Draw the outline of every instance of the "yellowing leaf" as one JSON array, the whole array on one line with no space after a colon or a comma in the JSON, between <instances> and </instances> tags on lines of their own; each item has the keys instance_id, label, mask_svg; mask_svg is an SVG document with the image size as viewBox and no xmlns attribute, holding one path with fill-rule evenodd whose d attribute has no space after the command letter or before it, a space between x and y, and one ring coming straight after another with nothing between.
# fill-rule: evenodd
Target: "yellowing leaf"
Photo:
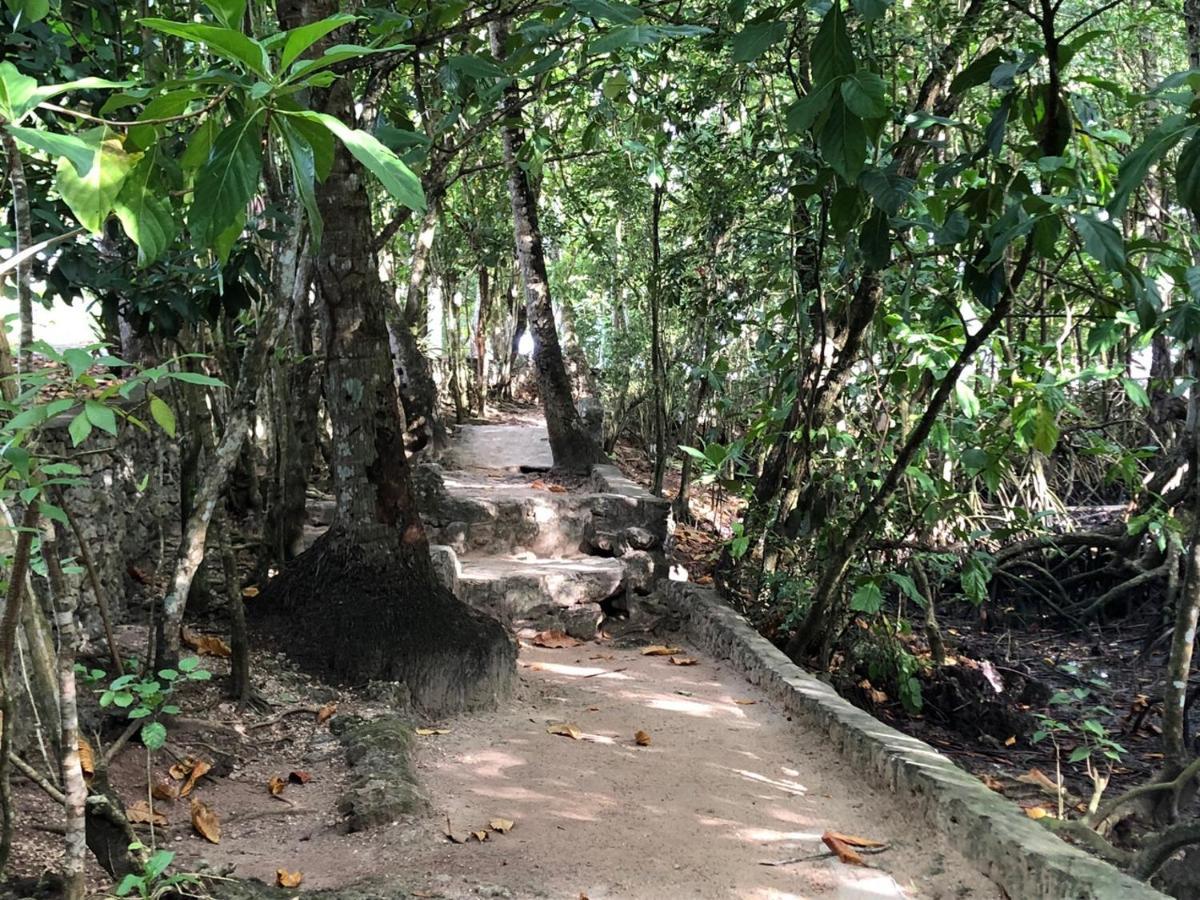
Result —
<instances>
[{"instance_id":1,"label":"yellowing leaf","mask_svg":"<svg viewBox=\"0 0 1200 900\"><path fill-rule=\"evenodd\" d=\"M489 832L485 830L478 830L476 831L471 831L469 835L481 843L488 840Z\"/></svg>"},{"instance_id":2,"label":"yellowing leaf","mask_svg":"<svg viewBox=\"0 0 1200 900\"><path fill-rule=\"evenodd\" d=\"M691 666L695 665L699 662L694 658L689 657L671 656L669 660L670 664L677 666Z\"/></svg>"},{"instance_id":3,"label":"yellowing leaf","mask_svg":"<svg viewBox=\"0 0 1200 900\"><path fill-rule=\"evenodd\" d=\"M191 802L191 821L194 828L200 835L213 844L219 844L221 835L220 823L215 813L205 804L194 797Z\"/></svg>"},{"instance_id":4,"label":"yellowing leaf","mask_svg":"<svg viewBox=\"0 0 1200 900\"><path fill-rule=\"evenodd\" d=\"M337 711L337 704L333 702L329 702L324 705L318 710L316 720L318 725L323 724L331 718Z\"/></svg>"},{"instance_id":5,"label":"yellowing leaf","mask_svg":"<svg viewBox=\"0 0 1200 900\"><path fill-rule=\"evenodd\" d=\"M129 805L126 809L127 820L132 824L152 824L156 826L166 826L168 821L165 815L156 810L152 810L146 800L139 800Z\"/></svg>"},{"instance_id":6,"label":"yellowing leaf","mask_svg":"<svg viewBox=\"0 0 1200 900\"><path fill-rule=\"evenodd\" d=\"M1007 738L1004 743L1006 747L1010 747L1015 745L1017 741L1016 735Z\"/></svg>"},{"instance_id":7,"label":"yellowing leaf","mask_svg":"<svg viewBox=\"0 0 1200 900\"><path fill-rule=\"evenodd\" d=\"M421 736L442 735L450 733L450 729L442 728L419 727L415 729L415 734Z\"/></svg>"},{"instance_id":8,"label":"yellowing leaf","mask_svg":"<svg viewBox=\"0 0 1200 900\"><path fill-rule=\"evenodd\" d=\"M1036 820L1048 817L1050 814L1046 809L1040 806L1031 806L1024 809L1026 815L1030 818Z\"/></svg>"},{"instance_id":9,"label":"yellowing leaf","mask_svg":"<svg viewBox=\"0 0 1200 900\"><path fill-rule=\"evenodd\" d=\"M288 782L280 776L272 776L269 780L267 786L269 793L273 796L278 796L282 794Z\"/></svg>"},{"instance_id":10,"label":"yellowing leaf","mask_svg":"<svg viewBox=\"0 0 1200 900\"><path fill-rule=\"evenodd\" d=\"M647 656L671 656L682 652L681 648L677 647L672 647L664 645L651 645L641 649L641 654Z\"/></svg>"},{"instance_id":11,"label":"yellowing leaf","mask_svg":"<svg viewBox=\"0 0 1200 900\"><path fill-rule=\"evenodd\" d=\"M735 704L744 706L753 705L757 704L758 701L751 699L735 699Z\"/></svg>"},{"instance_id":12,"label":"yellowing leaf","mask_svg":"<svg viewBox=\"0 0 1200 900\"><path fill-rule=\"evenodd\" d=\"M552 649L570 648L579 646L582 642L559 630L548 630L537 633L531 641L536 646Z\"/></svg>"},{"instance_id":13,"label":"yellowing leaf","mask_svg":"<svg viewBox=\"0 0 1200 900\"><path fill-rule=\"evenodd\" d=\"M574 723L552 723L546 728L549 734L569 737L575 740L579 740L582 736L582 732Z\"/></svg>"},{"instance_id":14,"label":"yellowing leaf","mask_svg":"<svg viewBox=\"0 0 1200 900\"><path fill-rule=\"evenodd\" d=\"M242 589L242 594L243 598L252 598L257 597L260 593L260 589L256 586L248 586Z\"/></svg>"},{"instance_id":15,"label":"yellowing leaf","mask_svg":"<svg viewBox=\"0 0 1200 900\"><path fill-rule=\"evenodd\" d=\"M276 882L277 886L285 888L294 888L299 887L302 882L304 877L301 871L290 872L280 867L276 873Z\"/></svg>"},{"instance_id":16,"label":"yellowing leaf","mask_svg":"<svg viewBox=\"0 0 1200 900\"><path fill-rule=\"evenodd\" d=\"M510 820L502 818L495 818L489 821L489 828L499 833L506 834L514 828L514 822Z\"/></svg>"},{"instance_id":17,"label":"yellowing leaf","mask_svg":"<svg viewBox=\"0 0 1200 900\"><path fill-rule=\"evenodd\" d=\"M651 737L645 730L638 730L635 734L635 741L638 746L649 746L651 742Z\"/></svg>"}]
</instances>

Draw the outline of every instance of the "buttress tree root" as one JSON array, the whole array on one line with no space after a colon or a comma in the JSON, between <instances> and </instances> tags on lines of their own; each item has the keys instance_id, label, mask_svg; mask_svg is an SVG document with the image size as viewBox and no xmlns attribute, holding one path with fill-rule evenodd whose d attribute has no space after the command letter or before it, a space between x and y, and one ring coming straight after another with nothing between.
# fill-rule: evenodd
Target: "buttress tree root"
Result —
<instances>
[{"instance_id":1,"label":"buttress tree root","mask_svg":"<svg viewBox=\"0 0 1200 900\"><path fill-rule=\"evenodd\" d=\"M335 526L267 585L257 606L266 610L286 649L304 668L346 683L363 683L374 680L405 682L415 705L432 715L490 707L509 693L515 668L516 646L506 629L496 620L464 604L434 578L424 541L415 546L404 546L399 531L380 535L378 540L364 543L358 528L352 536Z\"/></svg>"}]
</instances>

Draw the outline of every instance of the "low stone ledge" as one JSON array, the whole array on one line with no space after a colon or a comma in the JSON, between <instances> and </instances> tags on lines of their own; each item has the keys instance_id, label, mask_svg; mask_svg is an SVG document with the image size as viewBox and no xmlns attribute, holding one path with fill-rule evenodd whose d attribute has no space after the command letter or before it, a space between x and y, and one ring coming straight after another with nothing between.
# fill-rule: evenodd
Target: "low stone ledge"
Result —
<instances>
[{"instance_id":1,"label":"low stone ledge","mask_svg":"<svg viewBox=\"0 0 1200 900\"><path fill-rule=\"evenodd\" d=\"M858 770L914 805L914 811L948 838L989 877L1014 898L1056 900L1168 900L1165 895L1057 838L924 742L893 729L840 697L830 685L796 666L737 613L722 603L715 592L690 583L670 582L663 589L667 606L681 618L686 634L711 653L730 662L794 716L828 734L837 750Z\"/></svg>"}]
</instances>

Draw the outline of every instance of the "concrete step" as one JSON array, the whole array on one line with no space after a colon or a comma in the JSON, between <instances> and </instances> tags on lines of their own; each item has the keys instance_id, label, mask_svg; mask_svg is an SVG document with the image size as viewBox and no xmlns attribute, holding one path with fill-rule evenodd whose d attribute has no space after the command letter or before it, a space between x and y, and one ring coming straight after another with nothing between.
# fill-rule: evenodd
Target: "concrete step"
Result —
<instances>
[{"instance_id":1,"label":"concrete step","mask_svg":"<svg viewBox=\"0 0 1200 900\"><path fill-rule=\"evenodd\" d=\"M509 557L483 557L459 559L458 596L464 601L495 616L506 623L531 622L563 627L570 633L594 638L597 626L604 616L603 603L608 600L624 601L627 582L626 565L619 559L595 557L560 559Z\"/></svg>"}]
</instances>

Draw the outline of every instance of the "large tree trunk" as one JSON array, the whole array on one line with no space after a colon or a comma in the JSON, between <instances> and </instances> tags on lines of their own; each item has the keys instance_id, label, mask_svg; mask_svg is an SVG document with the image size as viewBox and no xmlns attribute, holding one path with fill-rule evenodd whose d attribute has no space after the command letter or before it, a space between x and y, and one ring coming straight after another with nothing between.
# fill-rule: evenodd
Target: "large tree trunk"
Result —
<instances>
[{"instance_id":1,"label":"large tree trunk","mask_svg":"<svg viewBox=\"0 0 1200 900\"><path fill-rule=\"evenodd\" d=\"M331 172L316 194L324 223L324 240L317 253L316 280L326 356L325 393L332 430L332 470L336 507L332 528L267 586L262 599L291 632L287 647L305 666L346 681L403 680L417 704L433 713L489 705L509 689L515 662L515 645L500 623L460 603L435 577L424 528L416 507L403 440L403 420L391 363L384 309L392 300L380 279L372 247L372 225L365 173L342 147L337 148ZM335 13L336 0L282 0L279 5L281 24L288 29ZM354 101L347 79L338 80L321 98L323 111L345 121L353 119Z\"/></svg>"},{"instance_id":2,"label":"large tree trunk","mask_svg":"<svg viewBox=\"0 0 1200 900\"><path fill-rule=\"evenodd\" d=\"M516 84L512 83L504 91L505 116L502 132L504 159L508 171L517 255L524 284L529 328L534 338L534 358L539 393L547 423L550 443L555 465L567 470L586 471L592 464L604 461L603 451L590 436L576 408L555 322L535 198L528 176L519 161L524 141L520 97ZM500 60L504 57L507 28L503 22L495 21L489 27L493 55Z\"/></svg>"}]
</instances>

